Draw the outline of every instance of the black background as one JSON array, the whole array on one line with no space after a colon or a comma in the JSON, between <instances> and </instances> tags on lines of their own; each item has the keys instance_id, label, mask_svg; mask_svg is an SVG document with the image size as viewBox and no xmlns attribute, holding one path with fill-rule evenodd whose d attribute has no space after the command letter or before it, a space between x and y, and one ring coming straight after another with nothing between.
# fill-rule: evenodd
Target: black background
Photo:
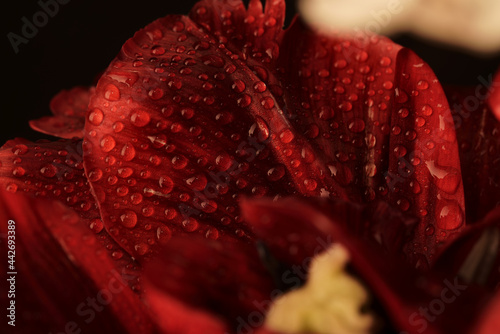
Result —
<instances>
[{"instance_id":1,"label":"black background","mask_svg":"<svg viewBox=\"0 0 500 334\"><path fill-rule=\"evenodd\" d=\"M11 1L3 4L4 23L2 49L2 100L0 116L0 145L10 138L23 137L33 140L41 138L51 138L31 130L28 125L28 120L51 114L48 106L51 98L62 89L68 89L78 85L91 85L99 73L103 71L120 50L121 45L139 29L157 18L170 14L187 14L196 0L171 1L145 0L129 2L114 0L70 0L68 4L60 5L58 12L45 26L40 28L36 36L30 39L28 43L20 45L16 55L7 37L9 31L20 35L23 24L21 19L24 15L31 21L34 14L42 9L36 1L21 0L15 2ZM409 47L432 66L441 82L447 84L478 84L477 78L480 74L486 77L495 71L500 65L500 53L486 56L478 56L447 48L408 36L403 35L395 38L396 42ZM295 11L295 1L287 1L288 22Z\"/></svg>"}]
</instances>

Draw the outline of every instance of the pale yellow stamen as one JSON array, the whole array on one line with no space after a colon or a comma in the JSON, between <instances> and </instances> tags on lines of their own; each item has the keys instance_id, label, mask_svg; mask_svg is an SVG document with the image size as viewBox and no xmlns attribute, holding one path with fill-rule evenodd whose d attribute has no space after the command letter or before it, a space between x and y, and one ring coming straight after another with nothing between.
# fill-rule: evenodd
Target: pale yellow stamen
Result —
<instances>
[{"instance_id":1,"label":"pale yellow stamen","mask_svg":"<svg viewBox=\"0 0 500 334\"><path fill-rule=\"evenodd\" d=\"M271 307L267 315L265 324L269 329L289 334L300 333L333 334L365 334L370 333L375 321L373 314L362 312L362 307L368 302L368 294L363 285L345 271L345 266L349 259L348 251L339 244L334 244L330 249L313 259L306 284L300 288L292 291L278 298Z\"/></svg>"}]
</instances>

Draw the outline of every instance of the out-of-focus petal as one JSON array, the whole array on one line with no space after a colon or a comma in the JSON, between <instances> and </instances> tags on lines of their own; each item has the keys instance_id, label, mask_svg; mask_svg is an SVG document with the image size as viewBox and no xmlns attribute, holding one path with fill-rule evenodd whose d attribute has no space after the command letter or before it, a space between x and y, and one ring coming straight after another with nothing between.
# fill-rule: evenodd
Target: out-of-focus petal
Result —
<instances>
[{"instance_id":1,"label":"out-of-focus petal","mask_svg":"<svg viewBox=\"0 0 500 334\"><path fill-rule=\"evenodd\" d=\"M106 333L119 331L125 333L149 333L153 329L145 308L138 296L130 288L127 279L135 281L136 277L124 276L104 247L99 243L95 235L81 222L81 218L75 212L59 202L33 198L26 194L13 194L0 189L0 230L7 240L10 231L15 231L15 259L9 271L16 271L14 275L23 281L25 290L14 290L21 304L17 305L17 322L20 328L29 327L31 333L37 324L36 320L24 318L23 307L31 308L28 304L33 298L36 304L44 308L40 312L47 318L40 323L55 332L80 329L84 332ZM3 252L7 253L8 242L2 248Z\"/></svg>"},{"instance_id":2,"label":"out-of-focus petal","mask_svg":"<svg viewBox=\"0 0 500 334\"><path fill-rule=\"evenodd\" d=\"M500 208L496 208L485 217L482 221L478 222L474 225L470 226L446 246L439 255L435 264L435 270L456 275L466 282L486 287L489 291L493 291L500 286L500 245Z\"/></svg>"},{"instance_id":3,"label":"out-of-focus petal","mask_svg":"<svg viewBox=\"0 0 500 334\"><path fill-rule=\"evenodd\" d=\"M489 106L498 120L500 120L500 70L499 70L496 75L494 79L490 88L491 90L491 95L489 96L488 103Z\"/></svg>"},{"instance_id":4,"label":"out-of-focus petal","mask_svg":"<svg viewBox=\"0 0 500 334\"><path fill-rule=\"evenodd\" d=\"M245 245L239 242L229 241L209 240L200 236L182 236L174 238L164 247L159 255L146 268L145 279L152 285L164 293L185 303L187 308L206 309L222 318L235 329L253 312L259 314L262 324L264 320L265 312L269 306L274 286L273 280L261 262L256 249L253 245Z\"/></svg>"},{"instance_id":5,"label":"out-of-focus petal","mask_svg":"<svg viewBox=\"0 0 500 334\"><path fill-rule=\"evenodd\" d=\"M88 230L92 230L97 238L113 258L117 267L121 268L129 274L137 275L138 265L114 240L104 228L96 203L83 168L81 140L62 140L55 142L31 142L27 140L18 138L7 142L0 150L0 188L11 193L21 193L34 197L60 201L77 212L81 219L80 221ZM90 179L100 177L97 175L89 173ZM131 284L138 288L137 282Z\"/></svg>"},{"instance_id":6,"label":"out-of-focus petal","mask_svg":"<svg viewBox=\"0 0 500 334\"><path fill-rule=\"evenodd\" d=\"M392 34L402 32L411 32L426 38L480 52L493 52L500 49L500 24L497 18L500 13L500 2L485 0L455 0L425 1L403 0L396 1L388 0L363 0L353 1L331 0L301 0L298 6L302 16L311 26L326 31L360 31L366 34Z\"/></svg>"},{"instance_id":7,"label":"out-of-focus petal","mask_svg":"<svg viewBox=\"0 0 500 334\"><path fill-rule=\"evenodd\" d=\"M285 279L294 279L298 275L306 273L312 257L324 250L333 242L342 244L349 252L353 269L370 289L385 309L395 328L412 334L421 333L466 332L480 313L489 295L483 290L473 286L464 285L456 276L449 276L431 272L425 273L413 269L397 257L383 253L379 247L355 236L348 226L344 214L337 217L335 206L327 206L313 199L308 203L300 200L288 199L275 202L262 199L243 202L243 213L246 220L254 227L256 235L264 241L274 255L294 268ZM436 310L437 305L446 307L446 314Z\"/></svg>"},{"instance_id":8,"label":"out-of-focus petal","mask_svg":"<svg viewBox=\"0 0 500 334\"><path fill-rule=\"evenodd\" d=\"M85 119L85 115L91 95L95 92L95 87L76 87L70 90L64 90L59 93L51 100L50 105L51 110L54 116L48 116L35 120L30 121L30 126L35 130L47 134L62 138L71 139L75 137L82 138Z\"/></svg>"}]
</instances>

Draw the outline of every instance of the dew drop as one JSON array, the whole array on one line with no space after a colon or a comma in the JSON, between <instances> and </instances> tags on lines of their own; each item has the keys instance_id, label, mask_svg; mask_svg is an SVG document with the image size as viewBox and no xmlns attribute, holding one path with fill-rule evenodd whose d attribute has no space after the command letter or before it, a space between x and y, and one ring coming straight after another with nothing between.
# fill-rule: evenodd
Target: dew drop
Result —
<instances>
[{"instance_id":1,"label":"dew drop","mask_svg":"<svg viewBox=\"0 0 500 334\"><path fill-rule=\"evenodd\" d=\"M356 118L352 120L351 120L348 126L348 128L351 132L358 133L364 131L365 127L365 123L362 119Z\"/></svg>"},{"instance_id":2,"label":"dew drop","mask_svg":"<svg viewBox=\"0 0 500 334\"><path fill-rule=\"evenodd\" d=\"M194 218L190 217L189 218L184 220L182 223L182 225L185 231L190 232L196 231L198 229L199 225L198 221Z\"/></svg>"},{"instance_id":3,"label":"dew drop","mask_svg":"<svg viewBox=\"0 0 500 334\"><path fill-rule=\"evenodd\" d=\"M111 136L110 135L106 135L101 139L100 144L101 148L103 152L110 152L116 145L115 139Z\"/></svg>"},{"instance_id":4,"label":"dew drop","mask_svg":"<svg viewBox=\"0 0 500 334\"><path fill-rule=\"evenodd\" d=\"M146 254L149 249L148 245L144 243L139 243L134 246L134 248L137 253L137 254L142 255Z\"/></svg>"},{"instance_id":5,"label":"dew drop","mask_svg":"<svg viewBox=\"0 0 500 334\"><path fill-rule=\"evenodd\" d=\"M16 193L18 189L18 186L14 183L10 182L12 183L8 183L6 187L6 191L13 193Z\"/></svg>"},{"instance_id":6,"label":"dew drop","mask_svg":"<svg viewBox=\"0 0 500 334\"><path fill-rule=\"evenodd\" d=\"M174 185L174 183L170 177L165 175L164 175L159 178L159 183L160 189L162 193L166 194L170 193L173 189Z\"/></svg>"},{"instance_id":7,"label":"dew drop","mask_svg":"<svg viewBox=\"0 0 500 334\"><path fill-rule=\"evenodd\" d=\"M199 174L195 176L190 178L185 181L188 186L192 189L196 190L197 191L203 191L205 188L207 184L207 179L203 174Z\"/></svg>"},{"instance_id":8,"label":"dew drop","mask_svg":"<svg viewBox=\"0 0 500 334\"><path fill-rule=\"evenodd\" d=\"M126 143L123 147L120 153L124 161L130 161L135 158L136 152L134 146L130 143Z\"/></svg>"},{"instance_id":9,"label":"dew drop","mask_svg":"<svg viewBox=\"0 0 500 334\"><path fill-rule=\"evenodd\" d=\"M425 90L429 87L429 83L428 82L424 80L420 80L417 84L417 89L421 90Z\"/></svg>"},{"instance_id":10,"label":"dew drop","mask_svg":"<svg viewBox=\"0 0 500 334\"><path fill-rule=\"evenodd\" d=\"M40 173L44 176L48 178L51 178L55 176L57 172L57 170L55 166L48 164L50 165L46 165L40 169Z\"/></svg>"},{"instance_id":11,"label":"dew drop","mask_svg":"<svg viewBox=\"0 0 500 334\"><path fill-rule=\"evenodd\" d=\"M171 161L174 169L181 169L185 168L188 162L188 160L186 157L182 156L174 156Z\"/></svg>"},{"instance_id":12,"label":"dew drop","mask_svg":"<svg viewBox=\"0 0 500 334\"><path fill-rule=\"evenodd\" d=\"M431 106L426 104L427 105L424 105L421 109L422 114L425 116L431 116L433 112L433 110Z\"/></svg>"},{"instance_id":13,"label":"dew drop","mask_svg":"<svg viewBox=\"0 0 500 334\"><path fill-rule=\"evenodd\" d=\"M247 94L242 94L240 98L237 99L237 103L239 107L245 107L249 106L252 102L252 98Z\"/></svg>"},{"instance_id":14,"label":"dew drop","mask_svg":"<svg viewBox=\"0 0 500 334\"><path fill-rule=\"evenodd\" d=\"M305 179L304 181L304 185L308 191L314 191L317 187L317 182L313 179Z\"/></svg>"},{"instance_id":15,"label":"dew drop","mask_svg":"<svg viewBox=\"0 0 500 334\"><path fill-rule=\"evenodd\" d=\"M137 127L143 127L147 125L150 121L150 115L147 111L140 109L138 109L133 112L130 119L131 119L132 124L136 126Z\"/></svg>"},{"instance_id":16,"label":"dew drop","mask_svg":"<svg viewBox=\"0 0 500 334\"><path fill-rule=\"evenodd\" d=\"M426 227L424 232L426 236L430 236L434 235L435 231L435 230L434 226L429 224L430 225L426 225L428 226Z\"/></svg>"},{"instance_id":17,"label":"dew drop","mask_svg":"<svg viewBox=\"0 0 500 334\"><path fill-rule=\"evenodd\" d=\"M125 227L130 228L132 228L136 226L137 222L137 216L135 212L130 210L126 210L120 217L121 224Z\"/></svg>"},{"instance_id":18,"label":"dew drop","mask_svg":"<svg viewBox=\"0 0 500 334\"><path fill-rule=\"evenodd\" d=\"M240 80L235 80L232 85L232 88L235 92L240 93L244 91L246 87L244 81Z\"/></svg>"},{"instance_id":19,"label":"dew drop","mask_svg":"<svg viewBox=\"0 0 500 334\"><path fill-rule=\"evenodd\" d=\"M13 175L17 177L21 177L25 175L26 172L24 168L19 166L18 166L14 167L14 168L12 172Z\"/></svg>"},{"instance_id":20,"label":"dew drop","mask_svg":"<svg viewBox=\"0 0 500 334\"><path fill-rule=\"evenodd\" d=\"M148 92L148 96L153 100L157 100L161 99L164 95L164 90L158 87L153 89Z\"/></svg>"},{"instance_id":21,"label":"dew drop","mask_svg":"<svg viewBox=\"0 0 500 334\"><path fill-rule=\"evenodd\" d=\"M290 129L286 129L281 132L279 137L280 137L281 142L287 144L285 143L289 143L294 139L294 135L293 133Z\"/></svg>"},{"instance_id":22,"label":"dew drop","mask_svg":"<svg viewBox=\"0 0 500 334\"><path fill-rule=\"evenodd\" d=\"M96 108L95 108L89 113L88 118L89 122L94 125L97 126L101 124L104 118L104 114L103 113L100 109Z\"/></svg>"},{"instance_id":23,"label":"dew drop","mask_svg":"<svg viewBox=\"0 0 500 334\"><path fill-rule=\"evenodd\" d=\"M268 179L271 181L277 181L281 179L285 174L285 169L283 165L279 165L275 167L268 170L267 175Z\"/></svg>"},{"instance_id":24,"label":"dew drop","mask_svg":"<svg viewBox=\"0 0 500 334\"><path fill-rule=\"evenodd\" d=\"M109 84L105 87L104 94L105 99L109 100L110 101L116 101L120 99L120 92L118 88L118 87L113 84Z\"/></svg>"},{"instance_id":25,"label":"dew drop","mask_svg":"<svg viewBox=\"0 0 500 334\"><path fill-rule=\"evenodd\" d=\"M103 174L102 170L98 168L95 168L88 173L88 177L91 182L94 182L98 181L102 178Z\"/></svg>"},{"instance_id":26,"label":"dew drop","mask_svg":"<svg viewBox=\"0 0 500 334\"><path fill-rule=\"evenodd\" d=\"M104 226L102 220L97 218L95 219L93 219L90 223L90 228L95 234L100 233L103 229Z\"/></svg>"},{"instance_id":27,"label":"dew drop","mask_svg":"<svg viewBox=\"0 0 500 334\"><path fill-rule=\"evenodd\" d=\"M392 61L389 57L388 57L385 56L380 59L380 65L386 67L390 65L391 65Z\"/></svg>"},{"instance_id":28,"label":"dew drop","mask_svg":"<svg viewBox=\"0 0 500 334\"><path fill-rule=\"evenodd\" d=\"M462 210L459 205L455 202L450 202L446 203L440 202L437 207L436 213L437 215L437 226L442 229L447 230L451 230L455 229L459 227L463 224L463 214Z\"/></svg>"}]
</instances>

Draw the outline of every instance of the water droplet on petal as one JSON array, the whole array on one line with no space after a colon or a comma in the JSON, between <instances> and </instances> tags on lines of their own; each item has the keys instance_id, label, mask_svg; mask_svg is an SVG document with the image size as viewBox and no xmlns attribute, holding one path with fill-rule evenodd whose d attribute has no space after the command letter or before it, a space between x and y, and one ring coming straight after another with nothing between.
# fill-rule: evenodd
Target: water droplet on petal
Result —
<instances>
[{"instance_id":1,"label":"water droplet on petal","mask_svg":"<svg viewBox=\"0 0 500 334\"><path fill-rule=\"evenodd\" d=\"M424 80L420 80L417 84L417 89L422 90L424 90L428 88L429 87L429 83L428 82Z\"/></svg>"},{"instance_id":2,"label":"water droplet on petal","mask_svg":"<svg viewBox=\"0 0 500 334\"><path fill-rule=\"evenodd\" d=\"M116 86L112 84L108 84L105 88L104 93L104 98L110 101L116 101L120 99L120 92L117 86Z\"/></svg>"},{"instance_id":3,"label":"water droplet on petal","mask_svg":"<svg viewBox=\"0 0 500 334\"><path fill-rule=\"evenodd\" d=\"M294 139L294 135L292 131L290 129L286 129L281 132L280 136L279 136L282 143L289 143Z\"/></svg>"},{"instance_id":4,"label":"water droplet on petal","mask_svg":"<svg viewBox=\"0 0 500 334\"><path fill-rule=\"evenodd\" d=\"M450 202L446 203L441 201L437 206L437 211L436 209L437 217L437 226L442 229L447 230L451 230L455 229L459 227L463 224L463 214L462 210L459 205L455 202Z\"/></svg>"},{"instance_id":5,"label":"water droplet on petal","mask_svg":"<svg viewBox=\"0 0 500 334\"><path fill-rule=\"evenodd\" d=\"M147 111L140 109L138 109L133 112L131 116L131 120L132 124L138 127L143 127L147 125L150 121L150 115Z\"/></svg>"},{"instance_id":6,"label":"water droplet on petal","mask_svg":"<svg viewBox=\"0 0 500 334\"><path fill-rule=\"evenodd\" d=\"M109 152L116 146L116 142L114 138L108 134L101 139L100 144L101 148L103 152Z\"/></svg>"},{"instance_id":7,"label":"water droplet on petal","mask_svg":"<svg viewBox=\"0 0 500 334\"><path fill-rule=\"evenodd\" d=\"M135 212L130 210L126 210L120 217L120 218L121 223L124 227L131 228L135 227L137 223L137 216Z\"/></svg>"},{"instance_id":8,"label":"water droplet on petal","mask_svg":"<svg viewBox=\"0 0 500 334\"><path fill-rule=\"evenodd\" d=\"M124 161L130 161L135 158L136 152L134 146L130 143L126 143L123 147L121 151L121 156L122 156Z\"/></svg>"},{"instance_id":9,"label":"water droplet on petal","mask_svg":"<svg viewBox=\"0 0 500 334\"><path fill-rule=\"evenodd\" d=\"M351 120L348 126L348 127L351 132L358 133L364 131L365 127L365 123L362 119L356 118L352 120Z\"/></svg>"},{"instance_id":10,"label":"water droplet on petal","mask_svg":"<svg viewBox=\"0 0 500 334\"><path fill-rule=\"evenodd\" d=\"M40 173L44 176L50 178L54 177L56 175L57 171L56 167L52 165L46 165L40 169Z\"/></svg>"},{"instance_id":11,"label":"water droplet on petal","mask_svg":"<svg viewBox=\"0 0 500 334\"><path fill-rule=\"evenodd\" d=\"M281 179L285 174L285 169L283 165L279 165L275 167L268 170L267 175L269 180L272 181L277 181Z\"/></svg>"},{"instance_id":12,"label":"water droplet on petal","mask_svg":"<svg viewBox=\"0 0 500 334\"><path fill-rule=\"evenodd\" d=\"M190 217L182 222L182 225L184 229L188 232L192 232L197 230L199 226L199 225L198 221L194 218Z\"/></svg>"},{"instance_id":13,"label":"water droplet on petal","mask_svg":"<svg viewBox=\"0 0 500 334\"><path fill-rule=\"evenodd\" d=\"M104 114L103 113L100 109L96 108L94 108L89 114L88 119L90 123L96 126L100 125L102 122L104 118Z\"/></svg>"}]
</instances>

